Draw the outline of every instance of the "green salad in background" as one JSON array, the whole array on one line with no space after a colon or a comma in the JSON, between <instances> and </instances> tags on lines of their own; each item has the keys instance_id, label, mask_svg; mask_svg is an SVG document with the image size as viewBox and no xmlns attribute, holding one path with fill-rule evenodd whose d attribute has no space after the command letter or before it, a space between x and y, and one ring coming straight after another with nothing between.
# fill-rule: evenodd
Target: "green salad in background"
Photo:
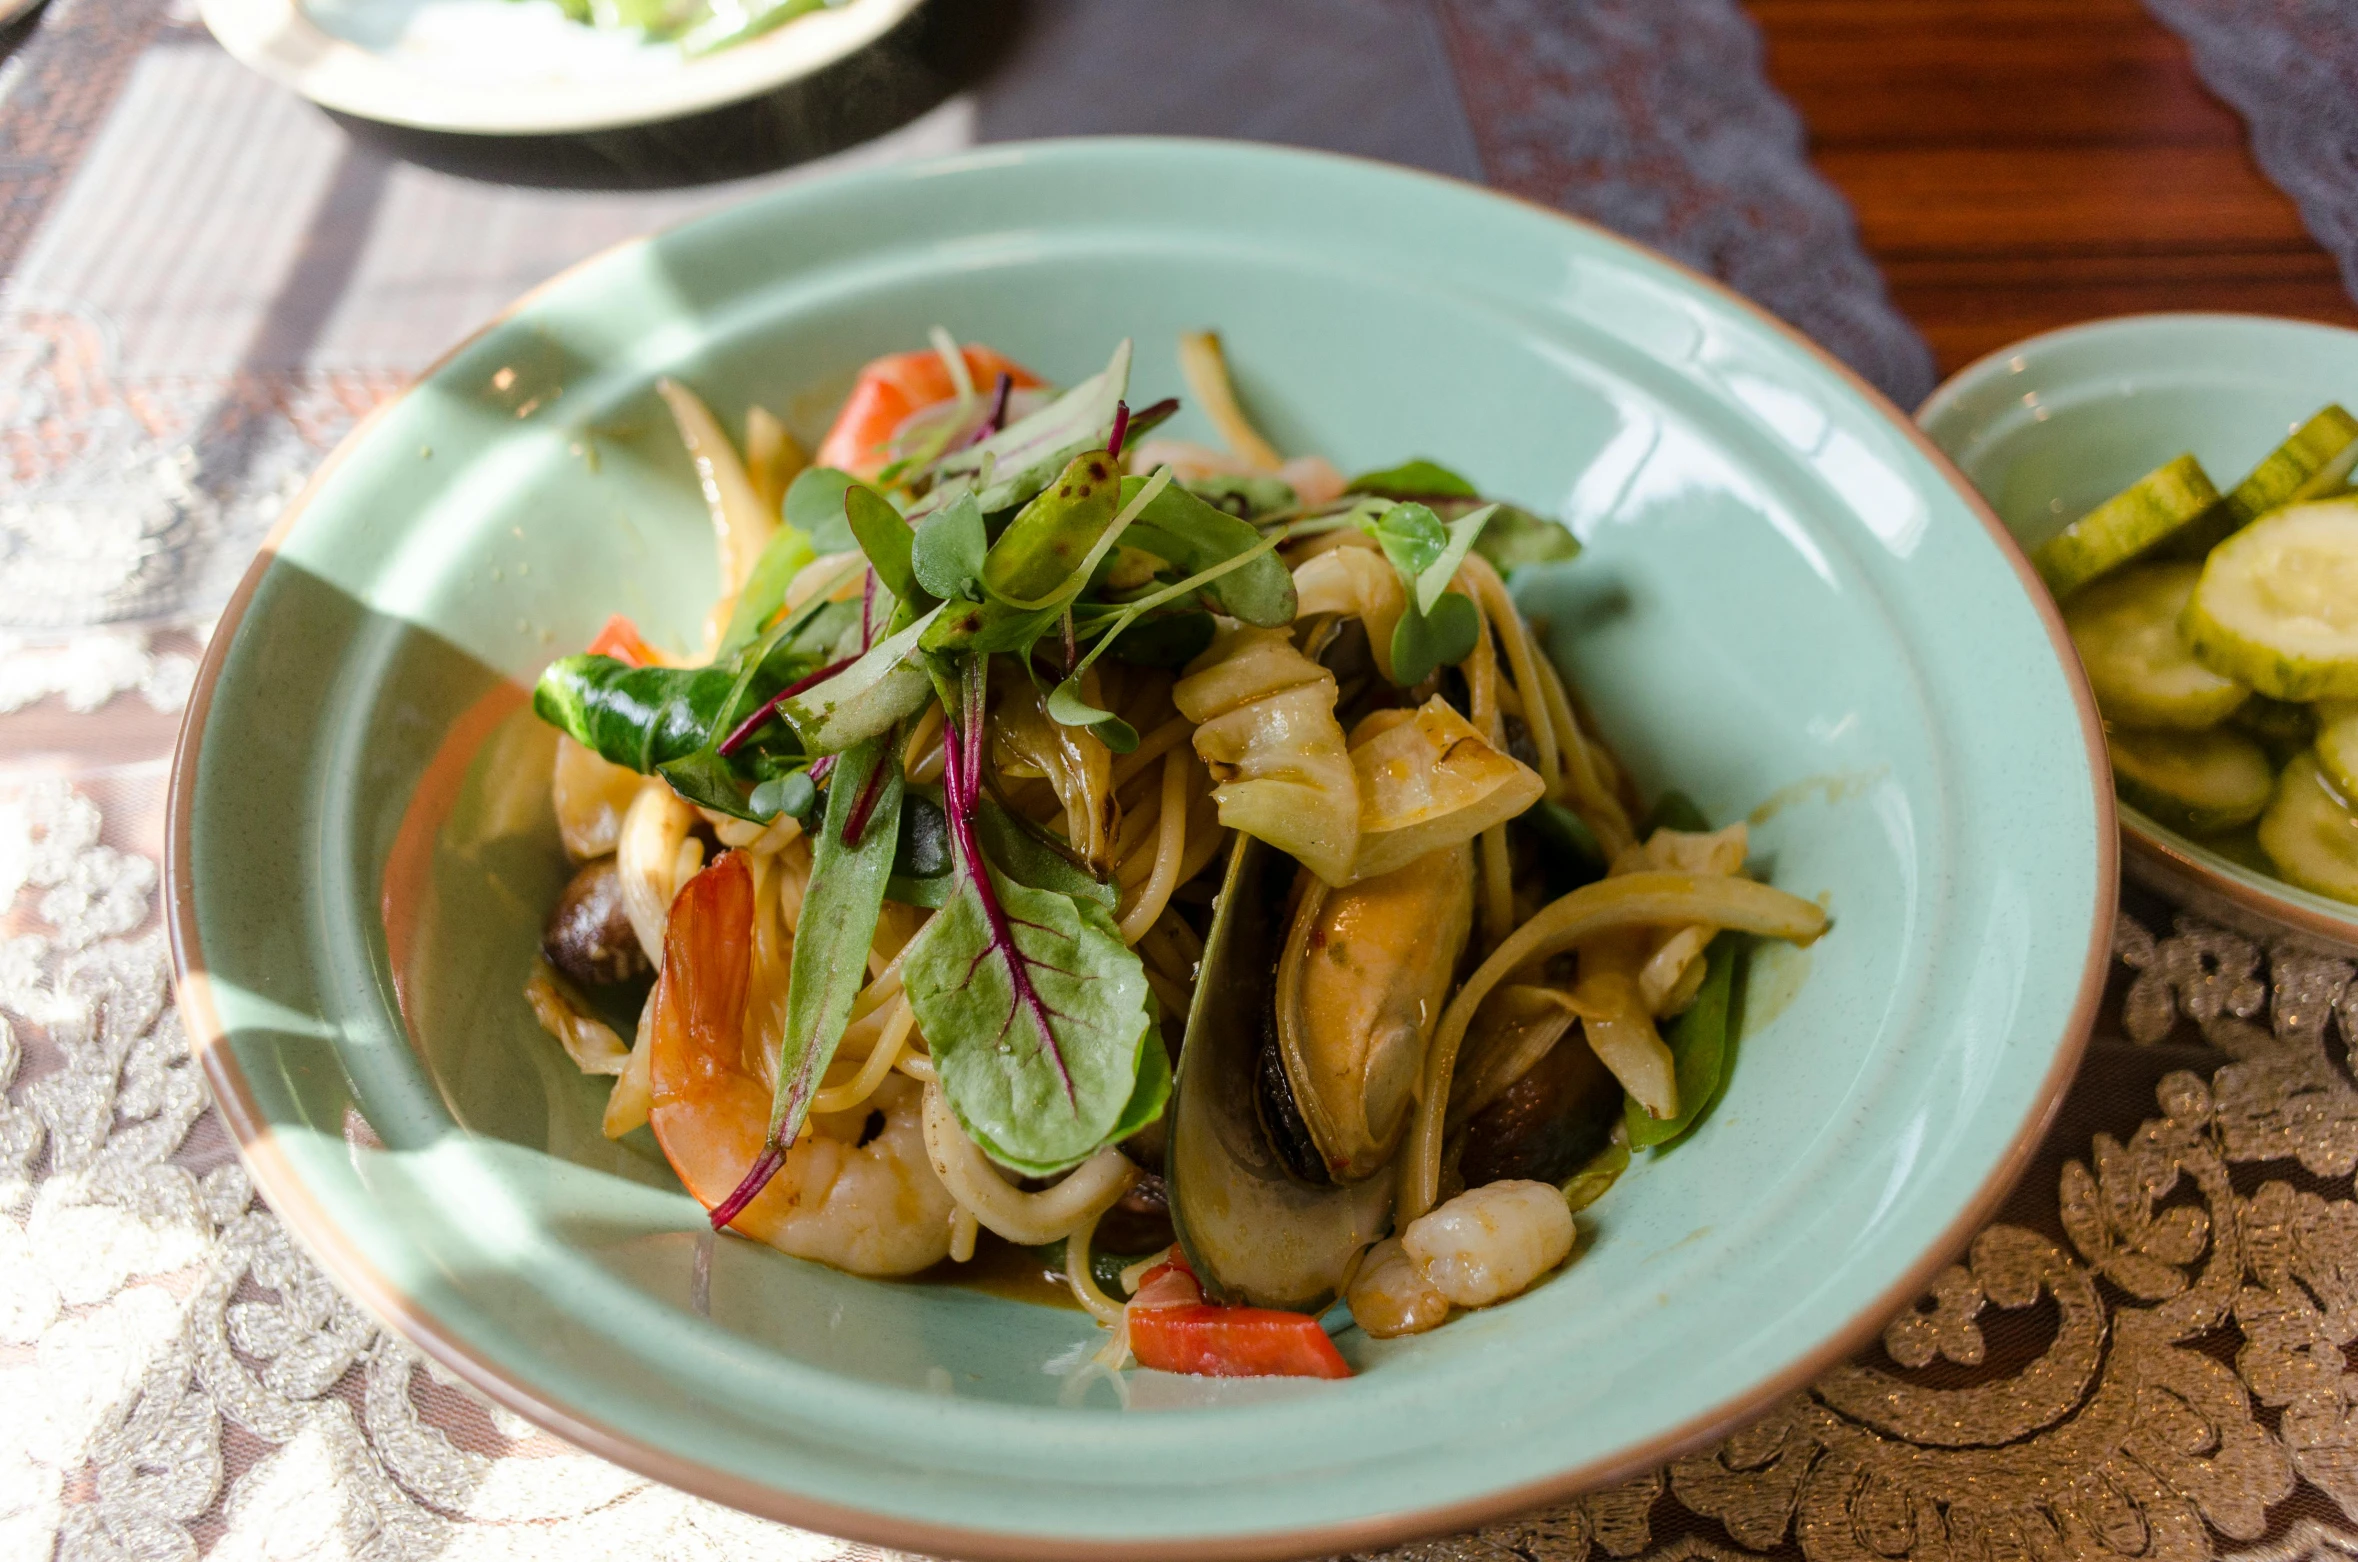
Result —
<instances>
[{"instance_id":1,"label":"green salad in background","mask_svg":"<svg viewBox=\"0 0 2358 1562\"><path fill-rule=\"evenodd\" d=\"M2192 454L2182 455L2090 511L2039 548L2033 561L2059 601L2106 724L2118 794L2155 820L2300 887L2358 904L2358 496L2350 488L2358 457L2358 418L2333 404L2316 413L2234 487L2222 493Z\"/></svg>"},{"instance_id":2,"label":"green salad in background","mask_svg":"<svg viewBox=\"0 0 2358 1562\"><path fill-rule=\"evenodd\" d=\"M849 2L845 0L556 0L567 17L578 23L604 29L636 29L651 40L676 42L689 56L706 54L754 38L798 18Z\"/></svg>"}]
</instances>

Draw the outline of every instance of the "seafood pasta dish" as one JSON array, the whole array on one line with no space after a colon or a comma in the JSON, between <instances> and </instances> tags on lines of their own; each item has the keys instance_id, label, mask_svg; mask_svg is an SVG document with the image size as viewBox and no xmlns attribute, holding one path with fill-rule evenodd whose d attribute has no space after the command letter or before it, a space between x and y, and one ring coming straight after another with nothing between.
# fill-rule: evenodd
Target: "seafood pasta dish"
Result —
<instances>
[{"instance_id":1,"label":"seafood pasta dish","mask_svg":"<svg viewBox=\"0 0 2358 1562\"><path fill-rule=\"evenodd\" d=\"M930 345L870 363L811 456L759 406L735 441L691 390L663 382L718 538L721 590L698 636L658 647L622 618L540 677L534 709L561 732L552 787L573 876L551 913L525 998L580 1069L612 1077L606 1133L646 1129L717 1230L864 1276L955 1279L993 1253L1021 1252L1108 1328L1104 1362L1213 1375L1348 1375L1335 1334L1410 1335L1527 1291L1571 1257L1578 1212L1648 1152L1696 1128L1721 1086L1738 964L1752 938L1815 939L1825 910L1746 876L1746 826L1712 827L1676 792L1643 799L1508 590L1517 571L1579 569L1572 535L1426 458L1349 478L1316 454L1282 458L1243 415L1214 335L1181 339L1182 390L1220 437L1217 449L1155 437L1179 400L1133 400L1128 342L1098 374L1065 388L937 330Z\"/></svg>"}]
</instances>

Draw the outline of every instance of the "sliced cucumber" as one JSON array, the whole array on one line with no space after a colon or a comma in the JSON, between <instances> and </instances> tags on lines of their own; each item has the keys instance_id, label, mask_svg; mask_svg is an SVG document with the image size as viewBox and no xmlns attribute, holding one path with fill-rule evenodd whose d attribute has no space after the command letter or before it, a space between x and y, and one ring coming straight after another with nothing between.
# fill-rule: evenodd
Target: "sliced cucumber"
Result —
<instances>
[{"instance_id":1,"label":"sliced cucumber","mask_svg":"<svg viewBox=\"0 0 2358 1562\"><path fill-rule=\"evenodd\" d=\"M2034 552L2033 562L2057 599L2063 599L2091 580L2140 556L2207 512L2221 497L2192 454L2186 454L2143 478L2072 523Z\"/></svg>"},{"instance_id":2,"label":"sliced cucumber","mask_svg":"<svg viewBox=\"0 0 2358 1562\"><path fill-rule=\"evenodd\" d=\"M2273 699L2296 701L2358 697L2358 500L2343 499L2288 507L2261 518L2220 545L2207 560L2181 628L2196 658L2217 674L2239 680Z\"/></svg>"},{"instance_id":3,"label":"sliced cucumber","mask_svg":"<svg viewBox=\"0 0 2358 1562\"><path fill-rule=\"evenodd\" d=\"M2284 506L2339 493L2358 464L2358 419L2337 404L2330 404L2309 419L2203 516L2169 539L2164 551L2174 558L2200 559L2227 537L2264 514Z\"/></svg>"},{"instance_id":4,"label":"sliced cucumber","mask_svg":"<svg viewBox=\"0 0 2358 1562\"><path fill-rule=\"evenodd\" d=\"M2108 721L2124 727L2194 729L2211 727L2232 714L2249 696L2243 685L2215 674L2194 659L2180 638L2177 625L2202 573L2198 564L2139 564L2088 585L2065 608L2065 622L2086 669L2099 706Z\"/></svg>"},{"instance_id":5,"label":"sliced cucumber","mask_svg":"<svg viewBox=\"0 0 2358 1562\"><path fill-rule=\"evenodd\" d=\"M2239 826L2258 816L2270 801L2275 779L2264 753L2254 741L2228 729L2199 732L2111 731L2109 741L2117 787L2123 799L2166 826L2195 834L2207 834Z\"/></svg>"},{"instance_id":6,"label":"sliced cucumber","mask_svg":"<svg viewBox=\"0 0 2358 1562\"><path fill-rule=\"evenodd\" d=\"M2315 758L2327 778L2344 797L2358 797L2358 701L2334 701L2316 707L2318 729L2314 744Z\"/></svg>"},{"instance_id":7,"label":"sliced cucumber","mask_svg":"<svg viewBox=\"0 0 2358 1562\"><path fill-rule=\"evenodd\" d=\"M2291 751L2307 747L2317 737L2320 719L2317 707L2307 704L2287 702L2253 694L2231 717L2232 725L2260 740L2264 746L2280 745Z\"/></svg>"},{"instance_id":8,"label":"sliced cucumber","mask_svg":"<svg viewBox=\"0 0 2358 1562\"><path fill-rule=\"evenodd\" d=\"M2303 754L2289 763L2258 829L2258 839L2282 878L2303 888L2344 901L2358 902L2358 816L2328 783L2314 757Z\"/></svg>"}]
</instances>

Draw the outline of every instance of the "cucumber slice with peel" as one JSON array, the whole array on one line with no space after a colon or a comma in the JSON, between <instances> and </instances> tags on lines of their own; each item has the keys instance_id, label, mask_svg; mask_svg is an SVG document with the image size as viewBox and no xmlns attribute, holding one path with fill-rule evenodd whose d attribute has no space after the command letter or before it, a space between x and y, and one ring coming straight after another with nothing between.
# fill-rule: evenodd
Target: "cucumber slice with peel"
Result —
<instances>
[{"instance_id":1,"label":"cucumber slice with peel","mask_svg":"<svg viewBox=\"0 0 2358 1562\"><path fill-rule=\"evenodd\" d=\"M2180 627L2195 657L2215 673L2244 683L2271 698L2289 701L2358 698L2358 498L2290 506L2264 517L2232 536L2211 553Z\"/></svg>"},{"instance_id":2,"label":"cucumber slice with peel","mask_svg":"<svg viewBox=\"0 0 2358 1562\"><path fill-rule=\"evenodd\" d=\"M2220 499L2217 490L2194 457L2186 453L2083 515L2037 549L2032 562L2059 601L2095 578L2144 554L2205 514Z\"/></svg>"},{"instance_id":3,"label":"cucumber slice with peel","mask_svg":"<svg viewBox=\"0 0 2358 1562\"><path fill-rule=\"evenodd\" d=\"M2311 417L2205 514L2169 539L2161 551L2174 558L2200 559L2226 538L2260 516L2281 507L2328 496L2343 490L2358 459L2358 420L2338 404L2330 404Z\"/></svg>"},{"instance_id":4,"label":"cucumber slice with peel","mask_svg":"<svg viewBox=\"0 0 2358 1562\"><path fill-rule=\"evenodd\" d=\"M2319 726L2314 743L2315 758L2327 778L2343 797L2358 797L2358 701L2335 701L2315 707Z\"/></svg>"},{"instance_id":5,"label":"cucumber slice with peel","mask_svg":"<svg viewBox=\"0 0 2358 1562\"><path fill-rule=\"evenodd\" d=\"M2276 780L2263 751L2250 739L2226 728L2199 732L2113 730L2108 735L2116 786L2122 798L2165 826L2193 834L2209 834L2247 823L2268 807Z\"/></svg>"},{"instance_id":6,"label":"cucumber slice with peel","mask_svg":"<svg viewBox=\"0 0 2358 1562\"><path fill-rule=\"evenodd\" d=\"M2332 787L2314 757L2304 754L2289 763L2257 831L2259 842L2282 877L2295 885L2343 901L2358 902L2358 815Z\"/></svg>"},{"instance_id":7,"label":"cucumber slice with peel","mask_svg":"<svg viewBox=\"0 0 2358 1562\"><path fill-rule=\"evenodd\" d=\"M2096 698L2106 720L2122 727L2197 730L2218 724L2242 705L2250 693L2241 684L2212 672L2194 659L2179 636L2178 623L2200 577L2200 566L2191 563L2140 564L2095 581L2075 595L2064 611L2065 623L2085 667Z\"/></svg>"}]
</instances>

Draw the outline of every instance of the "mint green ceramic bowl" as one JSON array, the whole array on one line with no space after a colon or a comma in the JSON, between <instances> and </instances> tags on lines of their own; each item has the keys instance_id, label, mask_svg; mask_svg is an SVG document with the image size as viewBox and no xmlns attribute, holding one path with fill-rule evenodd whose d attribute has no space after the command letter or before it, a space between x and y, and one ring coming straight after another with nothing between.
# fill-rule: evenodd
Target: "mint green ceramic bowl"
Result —
<instances>
[{"instance_id":1,"label":"mint green ceramic bowl","mask_svg":"<svg viewBox=\"0 0 2358 1562\"><path fill-rule=\"evenodd\" d=\"M2120 317L2040 335L1979 360L1943 384L1918 412L1922 427L1980 489L2021 544L2033 548L2104 499L2171 459L2191 450L2220 485L2233 484L2302 421L2328 403L2358 404L2358 331L2260 316L2184 313ZM2187 838L2124 803L2119 809L2129 874L2183 903L2262 938L2293 936L2338 953L2358 953L2358 909L2275 878L2255 843L2233 855Z\"/></svg>"},{"instance_id":2,"label":"mint green ceramic bowl","mask_svg":"<svg viewBox=\"0 0 2358 1562\"><path fill-rule=\"evenodd\" d=\"M1208 143L1080 141L1005 148L801 185L595 260L533 295L370 422L321 474L222 625L193 702L175 784L170 896L187 1014L224 1112L273 1206L352 1293L495 1397L589 1449L758 1513L916 1549L1008 1558L1321 1554L1458 1526L1659 1463L1797 1387L1881 1325L1967 1237L2023 1163L2070 1074L2098 993L2113 904L2113 819L2090 704L2016 552L1913 427L1817 352L1718 288L1603 233L1459 184L1322 156ZM1577 1261L1519 1301L1389 1345L1345 1333L1354 1381L1243 1385L1079 1370L1098 1335L1082 1315L958 1288L863 1282L729 1238L700 1255L701 1215L647 1144L599 1136L600 1084L575 1076L517 997L560 868L540 791L465 785L439 833L401 832L415 797L447 794L477 740L535 741L495 721L542 664L620 609L661 637L688 639L713 592L712 550L691 474L650 387L668 372L732 416L758 397L813 436L858 364L939 324L1071 380L1133 335L1142 394L1176 390L1175 333L1216 323L1250 402L1280 446L1357 466L1430 453L1575 527L1589 551L1516 586L1646 788L1680 784L1720 820L1753 815L1761 871L1832 908L1834 931L1807 953L1765 947L1753 964L1730 1088L1693 1140L1641 1166L1597 1205ZM1875 1421L1871 1374L1842 1412ZM389 949L380 905L409 908Z\"/></svg>"}]
</instances>

